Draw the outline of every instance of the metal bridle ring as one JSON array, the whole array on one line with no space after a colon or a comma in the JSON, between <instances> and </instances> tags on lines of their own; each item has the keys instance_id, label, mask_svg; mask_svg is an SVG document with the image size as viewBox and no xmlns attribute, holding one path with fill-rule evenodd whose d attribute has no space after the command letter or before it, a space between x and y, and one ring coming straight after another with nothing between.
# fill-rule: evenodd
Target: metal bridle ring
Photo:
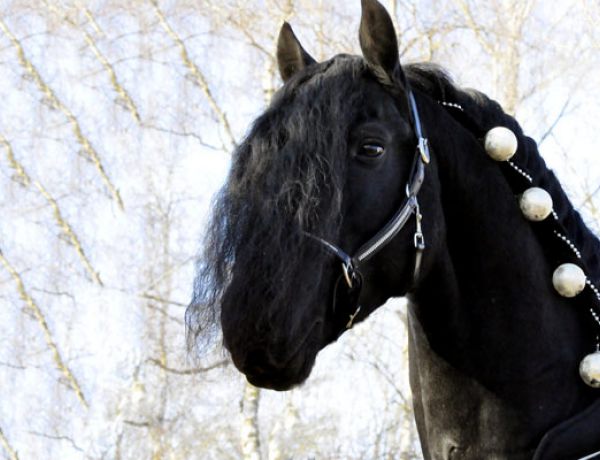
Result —
<instances>
[{"instance_id":1,"label":"metal bridle ring","mask_svg":"<svg viewBox=\"0 0 600 460\"><path fill-rule=\"evenodd\" d=\"M354 281L356 280L355 269L352 263L350 262L346 262L342 263L342 268L345 280L349 288L352 289L354 288Z\"/></svg>"}]
</instances>

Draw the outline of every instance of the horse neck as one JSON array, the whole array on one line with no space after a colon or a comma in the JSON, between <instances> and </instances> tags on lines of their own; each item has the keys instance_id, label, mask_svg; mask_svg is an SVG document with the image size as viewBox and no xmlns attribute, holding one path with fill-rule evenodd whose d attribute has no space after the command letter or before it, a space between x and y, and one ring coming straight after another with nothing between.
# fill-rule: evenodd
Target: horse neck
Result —
<instances>
[{"instance_id":1,"label":"horse neck","mask_svg":"<svg viewBox=\"0 0 600 460\"><path fill-rule=\"evenodd\" d=\"M520 212L515 194L497 163L487 158L478 141L446 114L447 120L430 137L437 163L436 167L443 222L438 226L439 238L434 243L427 262L428 269L411 299L416 305L415 311L430 342L432 349L452 365L500 394L513 392L510 397L528 399L528 391L540 391L531 385L532 381L546 384L549 399L553 390L560 391L558 385L580 387L577 375L577 365L590 347L588 330L584 332L587 314L571 300L559 297L553 290L551 279L556 266L545 250L546 240L540 238ZM544 166L544 181L552 182L552 192L562 194L559 200L565 207L558 210L566 220L581 219L573 210L553 175ZM591 238L591 233L581 224L579 239ZM529 162L543 162L537 153ZM515 388L516 382L523 385L523 394Z\"/></svg>"}]
</instances>

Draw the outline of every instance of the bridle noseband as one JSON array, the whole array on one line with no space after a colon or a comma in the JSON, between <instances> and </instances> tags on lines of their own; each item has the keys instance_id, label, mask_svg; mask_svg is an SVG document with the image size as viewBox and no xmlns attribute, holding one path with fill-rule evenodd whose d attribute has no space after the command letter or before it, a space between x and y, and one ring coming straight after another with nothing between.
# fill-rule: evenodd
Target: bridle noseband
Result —
<instances>
[{"instance_id":1,"label":"bridle noseband","mask_svg":"<svg viewBox=\"0 0 600 460\"><path fill-rule=\"evenodd\" d=\"M414 282L418 278L423 252L425 248L425 241L421 226L422 216L417 197L425 177L425 167L430 161L430 155L428 141L423 135L420 118L415 98L412 91L406 82L406 91L413 129L417 137L417 143L408 183L406 185L406 195L400 207L384 227L358 249L352 256L338 246L317 236L307 233L306 234L318 242L329 252L342 261L342 274L335 284L333 299L333 310L335 311L338 298L340 279L344 280L346 284L346 296L349 302L350 319L345 326L346 330L352 327L355 319L360 310L358 303L359 294L362 287L362 278L359 269L362 264L370 259L391 241L405 226L414 213L416 217L416 226L413 240L416 252L413 276Z\"/></svg>"}]
</instances>

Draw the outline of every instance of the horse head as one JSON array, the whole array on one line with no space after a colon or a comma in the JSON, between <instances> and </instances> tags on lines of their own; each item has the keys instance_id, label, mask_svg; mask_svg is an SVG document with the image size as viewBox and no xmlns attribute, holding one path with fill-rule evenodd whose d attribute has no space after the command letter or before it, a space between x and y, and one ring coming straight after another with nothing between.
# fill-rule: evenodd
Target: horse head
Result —
<instances>
[{"instance_id":1,"label":"horse head","mask_svg":"<svg viewBox=\"0 0 600 460\"><path fill-rule=\"evenodd\" d=\"M419 144L421 134L418 110L399 61L398 45L392 21L385 9L376 1L364 1L359 36L363 56L338 55L324 62L316 62L304 49L287 23L281 28L276 55L284 84L235 152L231 172L218 200L197 289L197 304L219 306L224 342L236 366L254 385L285 390L307 379L319 350L336 339L353 324L362 320L390 297L404 295L412 284L417 250L415 246L417 194L423 180L429 157L428 146ZM431 195L431 189L420 192Z\"/></svg>"},{"instance_id":2,"label":"horse head","mask_svg":"<svg viewBox=\"0 0 600 460\"><path fill-rule=\"evenodd\" d=\"M217 200L192 303L186 316L194 340L204 332L206 324L220 323L225 345L234 363L253 385L284 391L306 380L319 351L391 298L408 294L409 356L411 387L415 395L415 415L426 458L533 458L564 458L599 450L600 401L594 389L600 387L600 288L600 244L575 210L552 172L547 169L534 141L524 135L518 123L495 102L477 91L460 89L439 69L414 65L401 67L392 19L376 0L363 0L359 37L363 56L338 55L324 62L316 62L299 42L288 24L282 26L276 55L284 84L234 153L230 175Z\"/></svg>"}]
</instances>

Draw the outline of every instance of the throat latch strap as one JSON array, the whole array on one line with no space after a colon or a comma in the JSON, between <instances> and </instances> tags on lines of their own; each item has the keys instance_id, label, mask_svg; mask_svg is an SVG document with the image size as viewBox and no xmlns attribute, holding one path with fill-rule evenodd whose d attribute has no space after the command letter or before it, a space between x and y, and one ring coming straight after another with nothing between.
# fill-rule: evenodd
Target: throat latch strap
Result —
<instances>
[{"instance_id":1,"label":"throat latch strap","mask_svg":"<svg viewBox=\"0 0 600 460\"><path fill-rule=\"evenodd\" d=\"M361 264L370 259L391 241L404 227L412 215L416 215L416 227L413 239L415 248L417 252L414 274L418 275L421 263L422 253L425 248L425 240L422 230L422 216L417 198L417 194L421 187L424 176L424 165L418 155L416 163L416 167L413 172L412 179L406 188L406 196L401 207L381 230L358 249L355 255L351 256L338 246L308 232L305 234L321 243L326 250L338 258L342 263L343 274L349 288L353 288L358 268Z\"/></svg>"}]
</instances>

